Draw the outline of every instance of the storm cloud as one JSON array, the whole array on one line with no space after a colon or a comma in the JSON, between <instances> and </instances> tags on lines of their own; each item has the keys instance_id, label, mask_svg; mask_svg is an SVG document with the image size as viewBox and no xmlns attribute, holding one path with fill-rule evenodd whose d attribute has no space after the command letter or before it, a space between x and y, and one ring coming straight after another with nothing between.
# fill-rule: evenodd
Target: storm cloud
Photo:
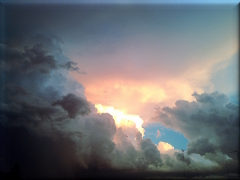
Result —
<instances>
[{"instance_id":1,"label":"storm cloud","mask_svg":"<svg viewBox=\"0 0 240 180\"><path fill-rule=\"evenodd\" d=\"M144 155L148 164L151 164L157 167L160 166L161 166L162 160L160 157L160 153L157 148L155 144L152 143L151 139L147 138L146 139L142 139L140 143L141 144L141 148L144 153Z\"/></svg>"},{"instance_id":2,"label":"storm cloud","mask_svg":"<svg viewBox=\"0 0 240 180\"><path fill-rule=\"evenodd\" d=\"M6 71L18 71L22 73L26 73L27 74L35 71L39 72L43 74L49 74L50 71L57 68L57 62L52 55L47 55L47 51L44 49L44 45L42 44L37 44L30 48L28 46L24 46L22 51L16 48L14 48L6 47L5 53L4 55L6 60L2 62L4 62L4 66Z\"/></svg>"},{"instance_id":3,"label":"storm cloud","mask_svg":"<svg viewBox=\"0 0 240 180\"><path fill-rule=\"evenodd\" d=\"M204 16L198 11L190 19L186 18L192 10L180 14L174 9L169 11L162 7L153 9L149 6L97 6L83 5L79 6L19 5L9 3L4 6L3 41L0 47L2 51L0 73L1 94L0 119L0 171L8 172L15 163L19 164L22 178L97 178L97 173L102 172L107 174L113 172L113 177L118 177L122 174L129 172L135 172L140 174L141 178L154 171L163 172L182 172L184 164L187 171L192 172L194 167L204 171L219 172L226 171L226 162L231 172L236 173L239 162L236 158L236 153L228 153L239 151L238 145L239 139L239 108L236 104L229 102L227 95L217 92L199 94L195 92L192 96L197 100L192 102L181 100L177 101L174 107L163 107L153 119L166 127L182 133L190 141L184 154L180 150L174 149L160 152L157 146L151 139L143 137L136 127L118 127L111 115L106 113L98 114L94 105L85 95L85 86L94 97L98 97L98 92L104 90L113 101L103 101L114 106L116 101L123 102L117 105L135 112L145 113L147 109L141 108L141 112L137 106L142 102L146 103L147 108L150 101L156 102L174 98L183 99L190 97L193 89L202 89L202 79L209 79L207 75L202 72L202 64L207 63L211 58L215 61L207 65L207 72L222 58L228 57L232 52L228 48L235 50L235 37L232 45L230 35L234 34L233 13L204 11ZM196 80L193 84L191 79L189 81L181 80L182 74L190 70L186 75ZM215 47L217 54L208 54L204 56L209 47ZM114 94L115 91L121 91L128 94ZM173 29L182 29L179 35ZM182 23L170 24L177 19ZM213 36L208 31L218 32ZM197 44L199 48L195 49L192 43ZM133 82L144 82L143 86ZM172 37L170 41L165 40L168 36ZM204 40L209 39L206 46ZM230 39L226 44L224 39ZM109 81L103 81L110 76ZM159 61L160 58L168 61ZM158 133L159 139L163 137ZM226 18L223 24L222 18ZM200 26L204 28L199 31ZM219 38L220 33L223 39ZM204 80L204 84L209 83Z\"/></svg>"},{"instance_id":4,"label":"storm cloud","mask_svg":"<svg viewBox=\"0 0 240 180\"><path fill-rule=\"evenodd\" d=\"M90 110L89 105L87 101L73 94L69 94L66 96L64 96L62 100L60 100L53 102L53 105L59 105L63 107L68 113L70 118L74 118L78 116L79 115L86 115L90 113Z\"/></svg>"},{"instance_id":5,"label":"storm cloud","mask_svg":"<svg viewBox=\"0 0 240 180\"><path fill-rule=\"evenodd\" d=\"M216 151L215 146L209 143L209 139L205 138L200 138L202 139L197 139L197 140L192 142L188 144L188 148L187 152L188 154L195 153L202 155L205 155L207 153L216 153Z\"/></svg>"},{"instance_id":6,"label":"storm cloud","mask_svg":"<svg viewBox=\"0 0 240 180\"><path fill-rule=\"evenodd\" d=\"M179 132L183 133L186 138L190 140L187 147L187 154L198 154L214 161L220 163L217 159L218 155L220 159L224 157L226 162L227 158L232 156L234 163L236 159L230 152L238 149L239 141L239 117L238 106L228 101L228 97L224 94L218 92L208 93L199 94L195 92L193 95L196 99L196 101L189 102L184 100L179 100L175 103L175 107L164 107L158 112L158 116L152 119L156 121L160 122L165 126ZM210 158L209 154L214 154L215 158ZM221 161L220 166L224 166L224 162ZM228 156L223 156L223 154L227 155Z\"/></svg>"},{"instance_id":7,"label":"storm cloud","mask_svg":"<svg viewBox=\"0 0 240 180\"><path fill-rule=\"evenodd\" d=\"M124 133L131 130L124 128L116 128L115 122L110 114L98 114L93 104L87 100L84 94L84 87L70 77L69 71L80 69L73 69L76 64L71 61L59 50L62 42L52 44L53 40L42 35L37 35L23 40L30 43L24 46L21 42L13 45L4 45L4 67L2 70L4 74L3 89L4 97L0 107L1 117L0 126L3 139L2 144L4 148L1 157L3 162L1 166L1 170L8 171L14 163L18 163L22 172L22 177L27 178L33 178L38 177L42 178L77 177L82 177L82 172L89 174L98 170L121 170L128 169L145 171L154 167L162 167L162 161L160 154L155 144L149 139L143 139L141 134L135 127L136 137L136 141L134 145L131 139ZM64 67L59 64L67 64ZM42 41L38 44L36 41Z\"/></svg>"},{"instance_id":8,"label":"storm cloud","mask_svg":"<svg viewBox=\"0 0 240 180\"><path fill-rule=\"evenodd\" d=\"M115 123L112 117L106 114L104 115L91 114L92 104L86 100L83 86L70 77L68 71L74 71L79 69L74 67L76 64L69 60L61 51L61 46L62 42L56 42L60 39L49 38L42 35L38 35L31 37L25 37L24 43L20 43L16 42L11 44L9 40L3 47L3 67L2 72L4 76L2 83L4 95L0 110L1 114L1 119L0 123L1 133L4 139L1 143L1 147L4 147L1 157L3 163L1 163L1 170L8 171L14 163L18 163L22 172L24 178L43 178L76 177L81 169L106 168L111 168L112 155L115 145L113 141L113 137L116 131ZM65 63L68 66L60 66Z\"/></svg>"},{"instance_id":9,"label":"storm cloud","mask_svg":"<svg viewBox=\"0 0 240 180\"><path fill-rule=\"evenodd\" d=\"M26 45L22 46L11 47L10 45L2 45L3 53L4 51L3 67L6 72L12 71L16 72L28 74L32 72L38 72L42 74L48 74L53 70L59 68L63 68L70 71L75 71L79 72L79 68L75 66L78 64L77 63L72 61L69 61L64 65L59 64L58 60L53 55L49 54L49 53L46 48L50 44L37 43L30 47ZM61 54L61 52L62 52L60 48L58 48ZM39 40L43 38L37 38Z\"/></svg>"}]
</instances>

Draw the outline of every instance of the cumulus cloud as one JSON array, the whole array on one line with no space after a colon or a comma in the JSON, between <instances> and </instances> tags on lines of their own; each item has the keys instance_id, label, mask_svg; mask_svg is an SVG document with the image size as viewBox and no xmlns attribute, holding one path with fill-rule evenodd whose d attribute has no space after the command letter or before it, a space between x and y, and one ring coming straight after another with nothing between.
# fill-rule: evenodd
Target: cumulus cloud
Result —
<instances>
[{"instance_id":1,"label":"cumulus cloud","mask_svg":"<svg viewBox=\"0 0 240 180\"><path fill-rule=\"evenodd\" d=\"M169 143L160 141L161 142L159 142L157 147L160 152L161 153L174 149L174 147L170 144Z\"/></svg>"},{"instance_id":2,"label":"cumulus cloud","mask_svg":"<svg viewBox=\"0 0 240 180\"><path fill-rule=\"evenodd\" d=\"M5 41L1 46L3 51L1 72L3 76L1 79L2 83L6 84L10 82L14 84L22 87L26 89L31 89L31 91L39 97L45 100L51 101L55 101L59 99L64 95L71 94L69 93L75 94L85 99L84 91L84 87L78 82L71 77L68 72L70 69L60 66L69 62L74 63L60 51L63 42L60 38L56 37L47 37L41 34L37 35L21 36L20 35L16 36L12 39L7 37ZM20 37L21 40L17 41ZM66 68L68 71L65 71Z\"/></svg>"},{"instance_id":3,"label":"cumulus cloud","mask_svg":"<svg viewBox=\"0 0 240 180\"><path fill-rule=\"evenodd\" d=\"M200 138L202 139L197 139L197 140L190 143L188 145L187 153L189 154L194 153L202 155L205 155L207 153L216 153L216 149L214 148L216 148L213 144L209 143L209 139L207 138Z\"/></svg>"},{"instance_id":4,"label":"cumulus cloud","mask_svg":"<svg viewBox=\"0 0 240 180\"><path fill-rule=\"evenodd\" d=\"M38 177L43 178L76 177L81 177L83 171L90 175L97 170L122 170L126 169L139 170L146 170L162 166L162 160L159 152L155 144L149 139L143 139L141 134L135 126L128 127L116 128L115 122L112 115L103 113L98 115L95 106L87 101L84 92L84 87L69 76L68 72L61 69L59 64L67 64L64 68L70 71L74 70L76 64L66 58L59 49L59 45L63 42L53 43L53 39L38 35L29 41L25 48L20 42L13 45L6 45L4 59L5 67L3 70L4 74L3 89L4 96L0 109L1 115L0 128L5 138L1 143L7 144L4 148L1 158L7 163L0 166L2 170L7 171L10 165L18 162L23 173L23 177L30 178ZM30 171L30 173L24 173Z\"/></svg>"},{"instance_id":5,"label":"cumulus cloud","mask_svg":"<svg viewBox=\"0 0 240 180\"><path fill-rule=\"evenodd\" d=\"M113 137L116 132L116 127L113 118L108 114L95 115L93 114L89 116L84 118L79 119L77 124L74 123L69 127L76 126L75 129L77 128L81 129L80 132L82 131L86 134L79 140L77 138L76 142L79 148L78 149L79 158L82 162L81 166L85 168L111 168L112 165L113 151L115 147L115 143L113 141Z\"/></svg>"},{"instance_id":6,"label":"cumulus cloud","mask_svg":"<svg viewBox=\"0 0 240 180\"><path fill-rule=\"evenodd\" d=\"M136 133L136 137L135 139L137 140L139 148L142 150L144 158L144 163L147 168L150 165L157 167L162 165L162 160L160 156L160 152L158 151L157 146L153 143L152 142L150 138L143 139L140 132L138 132Z\"/></svg>"},{"instance_id":7,"label":"cumulus cloud","mask_svg":"<svg viewBox=\"0 0 240 180\"><path fill-rule=\"evenodd\" d=\"M163 107L158 113L154 120L160 122L165 126L169 128L173 129L184 134L185 137L190 140L188 146L187 153L190 154L195 153L203 156L207 159L211 158L206 154L214 154L220 158L221 158L221 154L226 154L231 157L232 155L227 153L234 150L238 150L238 145L239 125L238 121L239 117L238 106L228 101L228 97L224 94L217 92L212 93L208 94L208 93L199 94L195 92L193 95L196 99L196 101L189 102L184 100L179 100L175 103L175 107ZM218 165L222 166L225 164L220 164ZM211 159L218 162L217 160Z\"/></svg>"},{"instance_id":8,"label":"cumulus cloud","mask_svg":"<svg viewBox=\"0 0 240 180\"><path fill-rule=\"evenodd\" d=\"M146 139L142 139L141 143L141 147L144 153L144 155L148 164L153 164L155 166L161 166L162 160L160 157L160 154L155 145L155 144L152 143L151 139L147 138Z\"/></svg>"},{"instance_id":9,"label":"cumulus cloud","mask_svg":"<svg viewBox=\"0 0 240 180\"><path fill-rule=\"evenodd\" d=\"M12 84L7 84L6 89L6 95L7 95L5 103L2 103L1 113L4 115L2 120L4 120L3 123L8 122L9 125L9 123L26 125L33 124L37 125L44 122L45 121L60 121L67 118L67 113L64 112L62 108L56 107L51 106L48 102L44 101L40 98L39 98L33 93L19 86Z\"/></svg>"},{"instance_id":10,"label":"cumulus cloud","mask_svg":"<svg viewBox=\"0 0 240 180\"><path fill-rule=\"evenodd\" d=\"M86 100L84 93L84 87L79 83L73 80L66 71L63 71L59 64L67 63L68 59L63 54L55 37L55 44L52 38L46 38L41 35L30 37L31 40L25 39L26 46L20 43L6 44L3 49L4 53L3 59L4 67L2 70L4 75L2 88L4 96L0 109L1 115L0 128L5 141L1 141L1 147L4 147L1 157L5 163L1 164L1 170L8 171L8 167L12 164L18 162L23 173L23 177L30 178L46 178L76 177L81 169L111 168L112 160L112 153L115 148L113 137L116 132L116 127L112 116L106 114L98 115L91 111L93 105ZM72 66L64 68L71 71ZM6 146L2 143L8 144Z\"/></svg>"},{"instance_id":11,"label":"cumulus cloud","mask_svg":"<svg viewBox=\"0 0 240 180\"><path fill-rule=\"evenodd\" d=\"M120 169L136 169L140 166L137 160L137 159L139 155L138 150L137 151L132 143L132 142L125 133L124 133L122 128L118 128L116 133L114 136L114 142L116 143L115 156L113 160L114 166L115 168Z\"/></svg>"},{"instance_id":12,"label":"cumulus cloud","mask_svg":"<svg viewBox=\"0 0 240 180\"><path fill-rule=\"evenodd\" d=\"M134 145L132 140L127 136L123 130L124 130L128 133L126 129L120 128L118 128L116 133L114 137L114 142L116 143L115 156L113 160L114 164L115 164L115 168L120 169L142 170L146 170L156 168L160 168L162 165L162 160L159 152L157 149L156 145L149 139L148 138L144 139L142 138L142 134L138 131L136 131L135 136L135 140L137 144L137 146Z\"/></svg>"},{"instance_id":13,"label":"cumulus cloud","mask_svg":"<svg viewBox=\"0 0 240 180\"><path fill-rule=\"evenodd\" d=\"M196 92L195 91L192 95L194 98L195 96L196 101L201 103L203 104L207 104L209 103L213 105L223 104L227 102L228 100L227 96L224 94L222 94L218 92L214 92L210 94L207 93L199 94Z\"/></svg>"}]
</instances>

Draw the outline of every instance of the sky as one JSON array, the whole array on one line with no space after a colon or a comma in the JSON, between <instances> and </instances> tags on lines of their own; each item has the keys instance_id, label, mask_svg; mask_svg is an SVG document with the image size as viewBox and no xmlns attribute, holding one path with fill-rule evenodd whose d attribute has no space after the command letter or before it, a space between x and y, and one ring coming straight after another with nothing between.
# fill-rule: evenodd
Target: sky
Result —
<instances>
[{"instance_id":1,"label":"sky","mask_svg":"<svg viewBox=\"0 0 240 180\"><path fill-rule=\"evenodd\" d=\"M206 177L237 177L239 166L239 97L238 70L239 66L238 23L238 5L236 1L212 1L211 5L203 1L190 4L187 0L179 3L160 1L142 2L128 1L93 1L89 3L82 1L66 3L66 1L53 1L50 5L45 1L34 2L24 1L19 4L15 1L9 1L2 4L1 75L1 117L0 126L1 138L0 165L1 177L18 163L23 178L103 178L120 175L125 178L138 177L144 178L155 177ZM183 175L183 166L186 171Z\"/></svg>"}]
</instances>

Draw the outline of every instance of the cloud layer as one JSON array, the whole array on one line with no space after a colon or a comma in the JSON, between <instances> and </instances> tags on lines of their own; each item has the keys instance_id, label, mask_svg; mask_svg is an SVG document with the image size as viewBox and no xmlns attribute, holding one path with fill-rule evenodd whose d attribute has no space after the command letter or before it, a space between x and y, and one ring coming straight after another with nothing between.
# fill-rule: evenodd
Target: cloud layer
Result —
<instances>
[{"instance_id":1,"label":"cloud layer","mask_svg":"<svg viewBox=\"0 0 240 180\"><path fill-rule=\"evenodd\" d=\"M99 172L119 177L123 174L132 175L136 173L142 178L150 174L168 172L183 176L183 166L189 175L196 176L194 168L198 168L200 174L208 173L210 174L226 172L226 162L231 173L236 173L238 169L238 161L235 153L228 153L238 149L239 135L238 106L228 102L228 96L219 92L209 93L203 93L207 88L209 92L215 87L210 81L214 65L227 61L237 50L235 20L237 10L220 11L213 8L214 11L193 11L186 8L187 11L177 11L160 7L99 6L41 6L24 6L6 5L4 11L4 44L0 44L3 51L0 83L2 84L0 115L0 131L1 135L0 148L0 171L9 171L15 163L19 164L22 177L31 178L94 178ZM183 134L190 141L185 151L174 149L166 142L161 142L157 145L150 139L143 137L136 127L120 127L116 125L112 116L106 113L98 114L96 109L90 100L105 105L109 105L150 118L156 105L166 106L158 110L154 121ZM229 92L234 87L230 82L225 91ZM177 99L187 99L177 101L174 108L169 106ZM85 95L85 89L81 82L88 88ZM192 94L193 90L200 92ZM197 101L190 102L191 98ZM156 136L161 135L160 130ZM223 76L228 79L229 75Z\"/></svg>"},{"instance_id":2,"label":"cloud layer","mask_svg":"<svg viewBox=\"0 0 240 180\"><path fill-rule=\"evenodd\" d=\"M210 170L216 172L222 170L227 159L232 172L237 172L237 159L229 151L238 150L238 140L235 136L239 133L238 118L238 106L228 102L227 96L218 92L200 94L196 93L192 94L196 101L190 102L182 100L177 101L175 107L166 107L157 110L157 116L153 119L167 127L183 133L190 141L187 149L184 153L174 148L166 142L159 142L158 146L148 138L142 138L142 135L135 126L117 127L112 116L106 113L98 114L96 109L92 103L88 102L84 94L84 89L81 84L73 80L69 74L70 68L62 68L59 64L71 62L57 47L50 43L51 38L46 38L40 34L37 40L33 38L32 42L37 41L32 47L27 49L21 44L12 47L8 44L4 45L6 53L4 53L4 72L3 90L4 96L1 106L1 126L4 148L1 155L2 161L1 169L7 171L14 163L18 162L23 172L23 177L33 178L38 177L46 178L57 177L80 177L91 176L91 173L129 170L137 172L153 170L169 172L180 172L184 166L189 173L193 171L192 167L197 167L203 171ZM47 54L44 49L51 47ZM50 41L44 45L46 39ZM14 53L8 52L10 48ZM38 41L43 42L39 46ZM157 136L161 135L159 130Z\"/></svg>"}]
</instances>

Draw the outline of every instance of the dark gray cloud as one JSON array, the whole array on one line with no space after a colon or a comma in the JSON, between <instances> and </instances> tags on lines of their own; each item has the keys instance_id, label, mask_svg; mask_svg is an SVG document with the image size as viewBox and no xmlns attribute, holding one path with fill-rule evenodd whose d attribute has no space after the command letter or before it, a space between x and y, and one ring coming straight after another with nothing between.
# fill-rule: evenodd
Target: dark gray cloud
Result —
<instances>
[{"instance_id":1,"label":"dark gray cloud","mask_svg":"<svg viewBox=\"0 0 240 180\"><path fill-rule=\"evenodd\" d=\"M108 114L94 115L92 115L79 119L77 124L73 123L73 124L69 126L75 129L71 126L76 126L76 131L83 131L84 135L81 139L75 139L79 148L78 149L79 158L82 162L82 168L95 168L99 169L104 168L110 169L112 166L113 152L115 147L115 143L113 141L113 137L116 132L116 128L115 123L112 117Z\"/></svg>"},{"instance_id":2,"label":"dark gray cloud","mask_svg":"<svg viewBox=\"0 0 240 180\"><path fill-rule=\"evenodd\" d=\"M215 154L221 158L221 153L226 154L231 157L233 157L229 152L235 150L239 150L239 117L238 106L232 103L228 102L228 97L224 94L217 92L212 93L208 94L208 93L199 94L195 92L193 95L196 99L196 101L190 102L183 100L179 100L175 103L175 107L165 107L160 110L158 117L154 118L156 121L160 122L167 127L183 133L186 138L190 140L188 147L188 154L194 153L202 155L206 158L210 158L206 154L210 153ZM220 164L223 166L225 164ZM217 161L215 157L215 161Z\"/></svg>"},{"instance_id":3,"label":"dark gray cloud","mask_svg":"<svg viewBox=\"0 0 240 180\"><path fill-rule=\"evenodd\" d=\"M55 107L55 105L59 105L63 107L68 113L70 118L75 118L79 115L86 115L90 113L90 108L88 102L82 98L75 96L77 95L72 94L68 94L68 95L63 97L62 100L58 100L52 103Z\"/></svg>"},{"instance_id":4,"label":"dark gray cloud","mask_svg":"<svg viewBox=\"0 0 240 180\"><path fill-rule=\"evenodd\" d=\"M147 168L151 165L157 167L163 166L162 165L162 160L160 156L160 152L158 151L157 146L153 143L152 142L150 138L143 139L141 134L140 132L136 132L135 136L136 140L138 143L139 148L142 150L143 154L142 160L145 167L146 168Z\"/></svg>"},{"instance_id":5,"label":"dark gray cloud","mask_svg":"<svg viewBox=\"0 0 240 180\"><path fill-rule=\"evenodd\" d=\"M65 64L71 62L72 68L79 68L72 65L73 62L62 53L61 47L63 43L62 39L55 36L48 37L42 34L38 34L36 35L26 35L22 36L18 35L12 37L15 37L16 43L13 39L6 37L4 43L6 44L2 44L3 56L2 63L3 67L1 70L3 77L1 80L3 84L12 83L22 87L26 89L30 89L39 97L45 100L51 101L55 101L61 98L62 95L73 93L85 98L84 91L84 87L70 76L68 73L68 71L72 70L65 66L60 65Z\"/></svg>"},{"instance_id":6,"label":"dark gray cloud","mask_svg":"<svg viewBox=\"0 0 240 180\"><path fill-rule=\"evenodd\" d=\"M216 146L212 145L214 144L209 143L209 139L207 138L202 138L200 139L196 139L198 140L189 143L188 146L187 153L189 154L194 153L202 155L205 155L207 153L214 153L212 154L216 153Z\"/></svg>"},{"instance_id":7,"label":"dark gray cloud","mask_svg":"<svg viewBox=\"0 0 240 180\"><path fill-rule=\"evenodd\" d=\"M227 102L228 101L228 97L224 94L222 94L218 92L214 92L210 94L207 93L199 94L195 92L191 95L196 98L197 102L203 103L204 104L211 103L213 105L223 104Z\"/></svg>"},{"instance_id":8,"label":"dark gray cloud","mask_svg":"<svg viewBox=\"0 0 240 180\"><path fill-rule=\"evenodd\" d=\"M1 168L5 170L10 165L18 162L23 173L23 177L34 178L39 177L44 178L75 177L73 170L76 165L78 172L82 169L107 168L111 168L112 156L115 145L112 140L116 130L115 123L112 117L108 114L85 116L78 116L86 113L89 114L89 108L86 101L72 94L65 96L55 103L61 104L61 106L55 106L46 101L39 98L33 93L19 86L8 84L7 88L8 100L1 107L1 120L0 126L4 141L1 142L1 146L4 147L0 158L5 162ZM75 109L72 110L67 104L72 101ZM7 146L2 146L2 143L7 143ZM78 118L73 120L70 118Z\"/></svg>"},{"instance_id":9,"label":"dark gray cloud","mask_svg":"<svg viewBox=\"0 0 240 180\"><path fill-rule=\"evenodd\" d=\"M5 137L1 143L1 147L4 147L1 153L1 170L8 171L13 164L17 162L22 172L22 177L29 178L49 178L76 177L75 171L79 171L83 169L106 168L110 168L112 163L112 155L115 145L112 140L116 130L115 123L110 115L90 115L90 106L85 97L84 92L84 87L79 83L73 80L69 74L62 69L72 70L74 63L70 63L70 67L61 67L60 64L71 62L68 58L63 55L61 49L61 39L53 38L49 38L42 35L37 35L32 37L25 37L15 43L7 41L9 44L3 45L4 54L3 59L4 67L1 72L4 77L0 80L3 80L2 94L4 94L0 109L1 115L0 123L1 137ZM88 115L86 119L84 115Z\"/></svg>"},{"instance_id":10,"label":"dark gray cloud","mask_svg":"<svg viewBox=\"0 0 240 180\"><path fill-rule=\"evenodd\" d=\"M160 153L157 148L155 144L153 143L152 143L151 139L147 138L146 139L142 139L141 142L141 149L143 150L145 159L146 159L148 165L151 165L149 164L156 166L156 167L161 166L162 162L162 159L160 157Z\"/></svg>"},{"instance_id":11,"label":"dark gray cloud","mask_svg":"<svg viewBox=\"0 0 240 180\"><path fill-rule=\"evenodd\" d=\"M60 67L64 68L70 71L75 71L79 73L80 74L85 74L87 73L83 71L81 72L80 72L78 67L76 67L77 63L72 61L67 62L65 65L60 65Z\"/></svg>"},{"instance_id":12,"label":"dark gray cloud","mask_svg":"<svg viewBox=\"0 0 240 180\"><path fill-rule=\"evenodd\" d=\"M239 108L236 104L229 102L231 103L226 104L226 108L231 109L234 111L239 110Z\"/></svg>"},{"instance_id":13,"label":"dark gray cloud","mask_svg":"<svg viewBox=\"0 0 240 180\"><path fill-rule=\"evenodd\" d=\"M63 68L70 71L75 71L79 73L79 69L80 68L76 67L77 63L70 61L66 62L65 65L60 65L58 61L54 55L49 54L45 46L54 46L47 41L47 45L42 44L44 43L35 44L31 47L26 46L11 47L2 45L3 50L4 54L3 65L4 70L8 72L10 71L14 71L14 73L18 73L16 72L28 74L34 72L38 72L42 74L49 74L52 70L60 68ZM60 53L62 52L60 48L59 47ZM84 72L80 72L83 73L84 75ZM51 49L53 48L48 48Z\"/></svg>"},{"instance_id":14,"label":"dark gray cloud","mask_svg":"<svg viewBox=\"0 0 240 180\"><path fill-rule=\"evenodd\" d=\"M188 156L181 154L183 153L175 152L175 154L174 154L177 160L182 162L185 163L187 164L185 165L190 165L191 161L191 160Z\"/></svg>"},{"instance_id":15,"label":"dark gray cloud","mask_svg":"<svg viewBox=\"0 0 240 180\"><path fill-rule=\"evenodd\" d=\"M67 113L62 109L58 107L51 106L48 102L44 101L36 96L35 94L19 86L12 84L7 84L6 89L6 95L7 95L5 103L2 103L2 105L1 112L5 120L0 122L6 122L8 125L9 123L14 125L18 124L23 125L32 125L30 124L38 125L44 122L45 121L60 121L64 119L67 119L68 117Z\"/></svg>"},{"instance_id":16,"label":"dark gray cloud","mask_svg":"<svg viewBox=\"0 0 240 180\"><path fill-rule=\"evenodd\" d=\"M23 177L27 178L82 177L81 172L85 171L89 173L99 170L120 170L124 169L139 170L145 170L161 166L162 161L156 146L152 143L150 139L142 139L141 133L137 132L136 137L139 147L139 149L134 146L121 128L116 129L114 118L108 114L96 114L96 110L93 105L86 100L84 93L84 87L69 76L68 71L79 71L76 64L63 55L61 49L62 39L49 38L39 34L28 39L24 38L21 41L4 45L4 66L3 70L4 74L3 89L4 97L0 107L1 116L0 127L4 140L0 143L8 143L0 157L5 163L0 167L7 172L7 168L17 162L22 170ZM15 137L14 132L15 130L17 137ZM114 139L118 141L116 145Z\"/></svg>"},{"instance_id":17,"label":"dark gray cloud","mask_svg":"<svg viewBox=\"0 0 240 180\"><path fill-rule=\"evenodd\" d=\"M31 48L27 47L29 46L24 46L22 51L17 48L12 48L6 47L4 53L4 70L9 71L13 71L16 73L17 71L21 73L25 73L28 74L35 71L39 72L43 74L49 74L52 69L57 69L58 66L56 61L53 56L49 55L47 55L47 52L43 44L36 44Z\"/></svg>"}]
</instances>

